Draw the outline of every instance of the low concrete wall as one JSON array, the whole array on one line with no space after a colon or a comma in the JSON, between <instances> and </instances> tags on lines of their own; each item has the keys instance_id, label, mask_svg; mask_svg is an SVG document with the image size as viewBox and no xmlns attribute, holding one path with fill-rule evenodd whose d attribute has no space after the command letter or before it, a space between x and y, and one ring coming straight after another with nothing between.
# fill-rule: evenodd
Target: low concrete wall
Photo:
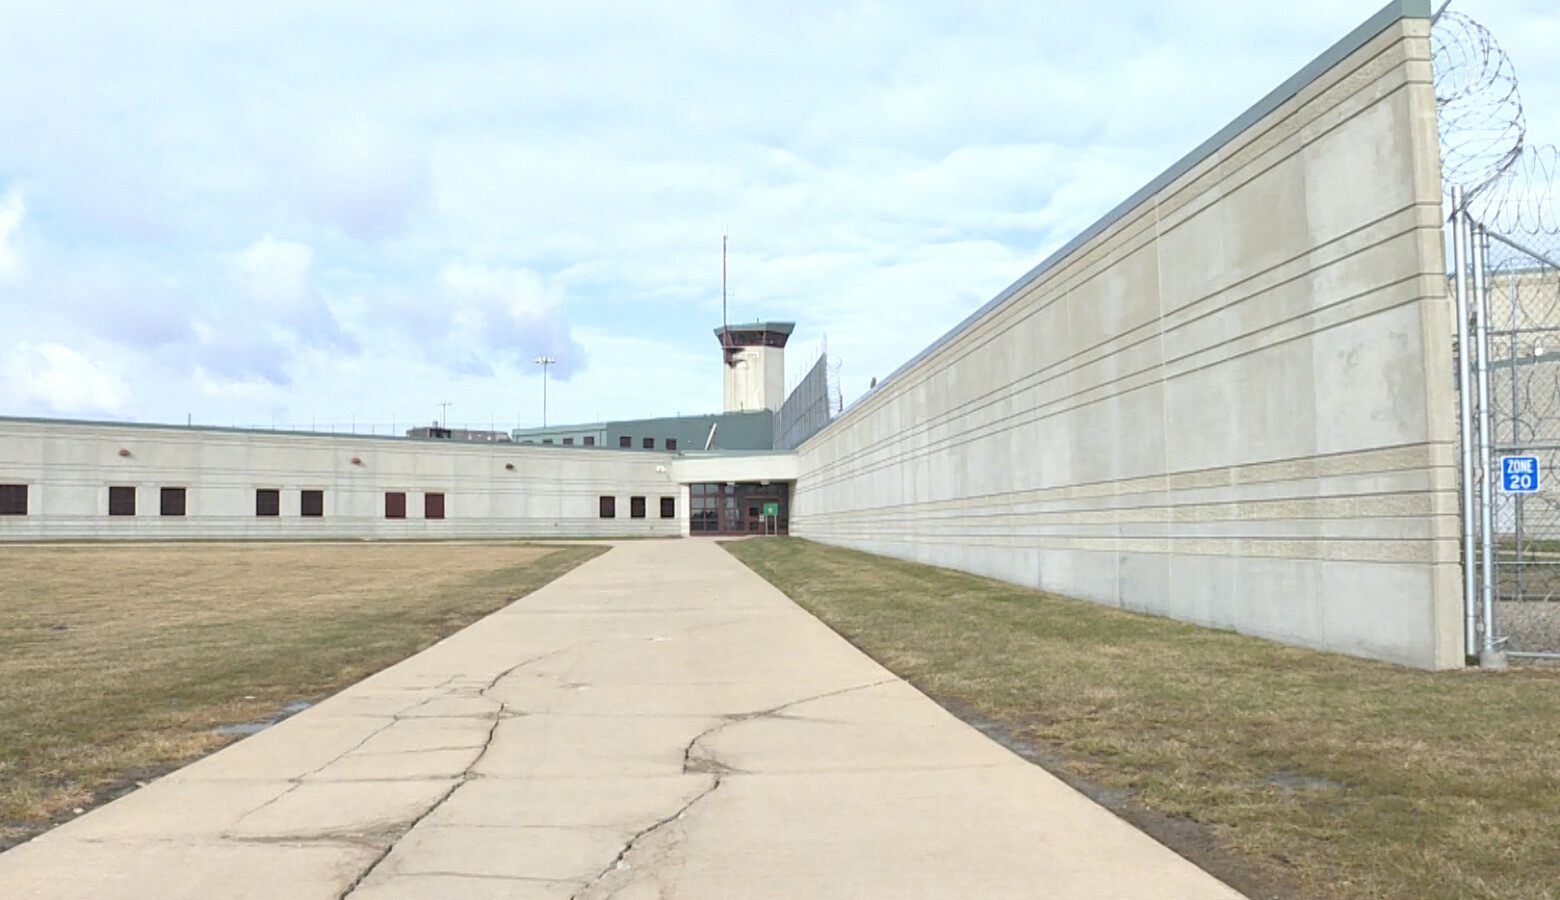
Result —
<instances>
[{"instance_id":1,"label":"low concrete wall","mask_svg":"<svg viewBox=\"0 0 1560 900\"><path fill-rule=\"evenodd\" d=\"M527 537L540 536L674 536L686 530L686 499L667 471L672 454L346 436L0 419L0 484L28 484L28 515L0 517L0 539L232 538L263 539ZM134 517L108 516L108 487L113 485L137 487L137 513ZM159 499L162 487L186 488L186 516L160 516ZM256 489L280 490L280 516L256 516ZM316 518L300 516L301 490L323 490L324 516ZM406 492L406 519L385 518L385 492ZM445 519L424 519L424 495L444 494ZM599 518L599 497L616 497L616 518ZM675 518L659 518L659 498L677 497ZM631 518L631 497L646 497L646 518Z\"/></svg>"},{"instance_id":2,"label":"low concrete wall","mask_svg":"<svg viewBox=\"0 0 1560 900\"><path fill-rule=\"evenodd\" d=\"M1450 314L1444 288L1437 133L1426 2L1403 0L1388 7L1243 117L928 349L802 447L791 531L816 540L957 568L1093 600L1301 644L1427 667L1462 665Z\"/></svg>"}]
</instances>

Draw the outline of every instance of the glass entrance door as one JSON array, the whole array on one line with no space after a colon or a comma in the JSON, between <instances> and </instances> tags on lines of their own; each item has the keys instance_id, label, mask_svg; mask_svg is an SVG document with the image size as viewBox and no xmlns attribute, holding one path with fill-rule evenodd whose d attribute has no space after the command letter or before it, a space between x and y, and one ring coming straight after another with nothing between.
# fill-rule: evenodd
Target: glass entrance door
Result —
<instances>
[{"instance_id":1,"label":"glass entrance door","mask_svg":"<svg viewBox=\"0 0 1560 900\"><path fill-rule=\"evenodd\" d=\"M728 483L695 483L690 486L690 533L695 534L738 535L772 533L786 534L788 530L788 484ZM778 512L770 522L765 514L766 506Z\"/></svg>"}]
</instances>

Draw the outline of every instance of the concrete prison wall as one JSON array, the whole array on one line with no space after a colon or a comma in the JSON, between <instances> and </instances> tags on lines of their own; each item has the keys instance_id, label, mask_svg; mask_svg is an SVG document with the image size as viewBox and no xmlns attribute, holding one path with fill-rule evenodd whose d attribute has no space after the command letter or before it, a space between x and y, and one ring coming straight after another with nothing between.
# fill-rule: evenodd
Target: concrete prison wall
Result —
<instances>
[{"instance_id":1,"label":"concrete prison wall","mask_svg":"<svg viewBox=\"0 0 1560 900\"><path fill-rule=\"evenodd\" d=\"M666 471L674 454L394 438L11 419L0 419L0 485L26 487L26 514L0 515L0 541L34 539L122 539L254 538L258 539L672 536L685 532L687 493ZM110 515L110 487L135 488L135 515ZM163 515L163 488L183 489L183 515ZM258 491L276 491L276 515L257 515ZM387 494L404 494L404 518L387 518ZM304 491L319 491L319 516L303 515ZM602 518L600 497L613 496L613 518ZM662 497L674 498L672 518L661 518ZM443 519L427 517L439 504L428 500L430 493L442 500ZM635 496L644 498L642 518L633 517Z\"/></svg>"},{"instance_id":2,"label":"concrete prison wall","mask_svg":"<svg viewBox=\"0 0 1560 900\"><path fill-rule=\"evenodd\" d=\"M1314 647L1428 667L1462 665L1451 320L1443 270L1439 170L1427 2L1394 2L1210 141L898 371L801 448L792 533L820 541L974 572L1069 595Z\"/></svg>"}]
</instances>

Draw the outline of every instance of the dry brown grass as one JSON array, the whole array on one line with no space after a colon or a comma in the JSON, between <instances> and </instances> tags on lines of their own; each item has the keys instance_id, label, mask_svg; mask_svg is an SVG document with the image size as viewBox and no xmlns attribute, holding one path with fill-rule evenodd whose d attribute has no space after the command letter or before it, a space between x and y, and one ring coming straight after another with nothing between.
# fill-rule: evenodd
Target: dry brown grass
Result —
<instances>
[{"instance_id":1,"label":"dry brown grass","mask_svg":"<svg viewBox=\"0 0 1560 900\"><path fill-rule=\"evenodd\" d=\"M1200 832L1239 861L1263 895L1315 898L1489 898L1551 900L1560 896L1560 669L1426 672L1311 651L1075 601L943 569L915 565L793 539L768 539L728 544L732 553L881 662L928 692L1003 723L1049 753L1049 762L1100 785L1124 789L1149 809L1201 823Z\"/></svg>"},{"instance_id":2,"label":"dry brown grass","mask_svg":"<svg viewBox=\"0 0 1560 900\"><path fill-rule=\"evenodd\" d=\"M0 546L0 848L38 831L75 807L87 805L110 784L183 763L232 739L212 731L221 724L269 720L286 701L325 695L420 650L603 551L600 547L491 544L217 544Z\"/></svg>"}]
</instances>

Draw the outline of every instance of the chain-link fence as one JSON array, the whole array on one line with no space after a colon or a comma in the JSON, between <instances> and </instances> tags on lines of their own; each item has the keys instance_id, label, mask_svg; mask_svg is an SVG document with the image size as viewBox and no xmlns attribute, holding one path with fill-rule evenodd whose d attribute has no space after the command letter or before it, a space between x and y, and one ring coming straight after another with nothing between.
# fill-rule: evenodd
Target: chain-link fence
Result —
<instances>
[{"instance_id":1,"label":"chain-link fence","mask_svg":"<svg viewBox=\"0 0 1560 900\"><path fill-rule=\"evenodd\" d=\"M1490 472L1491 534L1485 537L1492 543L1493 620L1487 626L1509 655L1560 655L1560 262L1560 236L1523 236L1519 239L1476 229L1474 263L1484 262L1482 285L1486 311ZM1519 460L1531 457L1538 463L1530 483L1524 478L1527 465Z\"/></svg>"}]
</instances>

